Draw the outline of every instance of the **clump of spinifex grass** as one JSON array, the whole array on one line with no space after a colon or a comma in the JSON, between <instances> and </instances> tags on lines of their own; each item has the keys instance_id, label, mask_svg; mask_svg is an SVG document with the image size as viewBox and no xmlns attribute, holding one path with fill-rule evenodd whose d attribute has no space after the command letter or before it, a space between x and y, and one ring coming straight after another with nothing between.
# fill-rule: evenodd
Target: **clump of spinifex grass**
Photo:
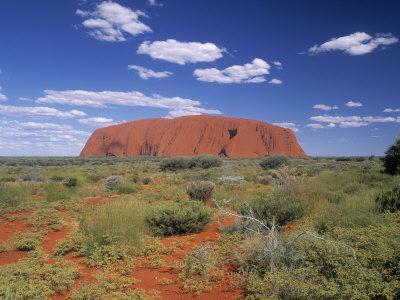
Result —
<instances>
[{"instance_id":1,"label":"clump of spinifex grass","mask_svg":"<svg viewBox=\"0 0 400 300\"><path fill-rule=\"evenodd\" d=\"M142 203L135 200L125 200L123 201L118 201L95 207L84 215L81 222L81 229L85 232L95 241L101 244L105 237L113 237L116 241L133 246L141 246L145 237L149 232L145 222L146 212L146 206Z\"/></svg>"}]
</instances>

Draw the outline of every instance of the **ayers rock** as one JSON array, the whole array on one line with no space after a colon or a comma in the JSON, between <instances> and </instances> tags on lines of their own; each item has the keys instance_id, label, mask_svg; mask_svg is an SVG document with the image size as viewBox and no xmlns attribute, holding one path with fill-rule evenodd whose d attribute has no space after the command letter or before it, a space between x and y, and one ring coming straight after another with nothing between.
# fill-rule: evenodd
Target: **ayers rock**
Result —
<instances>
[{"instance_id":1,"label":"ayers rock","mask_svg":"<svg viewBox=\"0 0 400 300\"><path fill-rule=\"evenodd\" d=\"M291 130L256 120L200 115L198 116L185 116L172 119L158 118L139 120L97 129L92 134L81 152L80 156L84 157L97 156L137 156L141 155L152 156L192 156L202 154L208 154L224 156L235 158L258 157L269 155L280 154L295 157L305 157L306 155L298 143L295 135Z\"/></svg>"}]
</instances>

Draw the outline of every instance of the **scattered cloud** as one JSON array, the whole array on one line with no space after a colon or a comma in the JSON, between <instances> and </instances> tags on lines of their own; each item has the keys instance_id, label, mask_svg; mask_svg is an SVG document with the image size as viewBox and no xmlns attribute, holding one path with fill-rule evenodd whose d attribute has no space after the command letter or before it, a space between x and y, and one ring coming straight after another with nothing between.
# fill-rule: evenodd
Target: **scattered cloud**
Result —
<instances>
[{"instance_id":1,"label":"scattered cloud","mask_svg":"<svg viewBox=\"0 0 400 300\"><path fill-rule=\"evenodd\" d=\"M22 101L34 101L30 98L26 97L19 97L18 99Z\"/></svg>"},{"instance_id":2,"label":"scattered cloud","mask_svg":"<svg viewBox=\"0 0 400 300\"><path fill-rule=\"evenodd\" d=\"M38 106L34 107L18 106L4 105L0 105L0 114L5 115L16 116L14 115L23 116L31 116L46 117L63 118L61 119L68 118L73 118L82 117L86 116L86 113L77 110L63 111L58 110L54 108Z\"/></svg>"},{"instance_id":3,"label":"scattered cloud","mask_svg":"<svg viewBox=\"0 0 400 300\"><path fill-rule=\"evenodd\" d=\"M284 82L281 80L277 79L273 78L275 79L272 79L268 82L271 84L275 84L276 85L281 84Z\"/></svg>"},{"instance_id":4,"label":"scattered cloud","mask_svg":"<svg viewBox=\"0 0 400 300\"><path fill-rule=\"evenodd\" d=\"M314 54L322 52L335 51L342 51L348 54L353 55L363 55L371 52L381 46L384 47L398 42L400 40L389 33L384 34L382 33L375 34L375 36L371 36L364 32L355 32L355 33L337 38L333 38L330 40L320 45L315 45L308 50L309 53Z\"/></svg>"},{"instance_id":5,"label":"scattered cloud","mask_svg":"<svg viewBox=\"0 0 400 300\"><path fill-rule=\"evenodd\" d=\"M174 73L167 71L156 71L139 66L135 65L128 65L128 69L132 70L136 70L138 73L139 77L146 80L150 78L165 78L170 76Z\"/></svg>"},{"instance_id":6,"label":"scattered cloud","mask_svg":"<svg viewBox=\"0 0 400 300\"><path fill-rule=\"evenodd\" d=\"M10 155L11 152L14 155L37 155L41 156L52 155L77 155L90 134L89 132L74 129L72 126L65 124L30 122L21 122L14 120L0 120L0 129L2 133L0 140L0 155Z\"/></svg>"},{"instance_id":7,"label":"scattered cloud","mask_svg":"<svg viewBox=\"0 0 400 300\"><path fill-rule=\"evenodd\" d=\"M115 42L119 42L126 41L128 35L136 36L148 32L152 32L151 28L139 20L140 17L147 17L146 14L139 10L134 10L120 5L120 4L110 1L104 1L96 6L95 10L91 11L84 11L79 8L76 12L77 15L85 19L82 23L84 27L88 28L90 36L100 41Z\"/></svg>"},{"instance_id":8,"label":"scattered cloud","mask_svg":"<svg viewBox=\"0 0 400 300\"><path fill-rule=\"evenodd\" d=\"M163 5L163 3L161 3L156 0L148 0L148 5L153 6L157 6L162 7Z\"/></svg>"},{"instance_id":9,"label":"scattered cloud","mask_svg":"<svg viewBox=\"0 0 400 300\"><path fill-rule=\"evenodd\" d=\"M141 44L137 50L137 54L146 54L155 59L164 60L173 63L184 65L187 63L208 62L214 61L222 57L225 49L219 47L212 43L188 42L180 42L173 39L169 39L165 41L156 41L152 42L146 41Z\"/></svg>"},{"instance_id":10,"label":"scattered cloud","mask_svg":"<svg viewBox=\"0 0 400 300\"><path fill-rule=\"evenodd\" d=\"M375 138L381 138L381 136L377 135L373 135L370 137Z\"/></svg>"},{"instance_id":11,"label":"scattered cloud","mask_svg":"<svg viewBox=\"0 0 400 300\"><path fill-rule=\"evenodd\" d=\"M109 118L99 117L94 117L90 118L80 119L77 121L82 124L93 126L106 126L113 125L113 119Z\"/></svg>"},{"instance_id":12,"label":"scattered cloud","mask_svg":"<svg viewBox=\"0 0 400 300\"><path fill-rule=\"evenodd\" d=\"M400 112L400 108L395 109L389 108L387 108L383 110L383 112L388 113L398 113Z\"/></svg>"},{"instance_id":13,"label":"scattered cloud","mask_svg":"<svg viewBox=\"0 0 400 300\"><path fill-rule=\"evenodd\" d=\"M268 63L261 59L255 58L251 63L247 63L244 65L235 65L221 70L214 68L200 69L196 69L193 74L199 81L211 82L224 83L260 83L266 81L264 75L268 74L271 67Z\"/></svg>"},{"instance_id":14,"label":"scattered cloud","mask_svg":"<svg viewBox=\"0 0 400 300\"><path fill-rule=\"evenodd\" d=\"M323 104L316 104L312 107L315 109L325 110L326 111L339 109L340 108L336 105L332 106Z\"/></svg>"},{"instance_id":15,"label":"scattered cloud","mask_svg":"<svg viewBox=\"0 0 400 300\"><path fill-rule=\"evenodd\" d=\"M285 128L289 128L290 129L294 132L298 132L299 130L298 126L295 124L291 122L282 122L280 123L273 123L273 125L278 126Z\"/></svg>"},{"instance_id":16,"label":"scattered cloud","mask_svg":"<svg viewBox=\"0 0 400 300\"><path fill-rule=\"evenodd\" d=\"M315 129L322 128L331 128L337 125L342 128L354 128L367 126L374 123L389 123L400 122L400 117L395 118L393 117L378 117L368 116L364 117L358 116L340 116L322 115L317 116L313 116L309 119L316 122L325 123L329 123L321 127L311 126L307 126Z\"/></svg>"},{"instance_id":17,"label":"scattered cloud","mask_svg":"<svg viewBox=\"0 0 400 300\"><path fill-rule=\"evenodd\" d=\"M8 97L2 93L2 89L3 90L1 86L0 87L0 101L4 101L8 100Z\"/></svg>"},{"instance_id":18,"label":"scattered cloud","mask_svg":"<svg viewBox=\"0 0 400 300\"><path fill-rule=\"evenodd\" d=\"M348 107L361 107L364 105L360 102L356 101L349 101L344 104Z\"/></svg>"},{"instance_id":19,"label":"scattered cloud","mask_svg":"<svg viewBox=\"0 0 400 300\"><path fill-rule=\"evenodd\" d=\"M279 61L274 61L272 62L277 69L283 69L283 64Z\"/></svg>"},{"instance_id":20,"label":"scattered cloud","mask_svg":"<svg viewBox=\"0 0 400 300\"><path fill-rule=\"evenodd\" d=\"M313 129L320 129L325 128L325 126L321 124L317 123L310 123L312 124L308 124L305 126Z\"/></svg>"},{"instance_id":21,"label":"scattered cloud","mask_svg":"<svg viewBox=\"0 0 400 300\"><path fill-rule=\"evenodd\" d=\"M69 90L63 91L45 90L45 96L37 99L36 102L39 103L64 104L78 106L86 106L90 107L105 108L109 106L147 107L159 108L169 110L168 117L175 116L201 114L222 114L218 109L207 109L201 107L202 103L196 100L187 99L179 97L166 97L156 94L148 96L136 91L128 92L120 92L104 91L100 92L79 90Z\"/></svg>"}]
</instances>

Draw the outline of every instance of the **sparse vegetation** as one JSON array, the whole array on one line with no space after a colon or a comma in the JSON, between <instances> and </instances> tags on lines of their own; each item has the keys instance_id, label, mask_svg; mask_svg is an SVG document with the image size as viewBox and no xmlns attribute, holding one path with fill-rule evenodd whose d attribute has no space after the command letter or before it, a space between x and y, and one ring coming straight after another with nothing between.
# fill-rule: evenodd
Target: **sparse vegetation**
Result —
<instances>
[{"instance_id":1,"label":"sparse vegetation","mask_svg":"<svg viewBox=\"0 0 400 300\"><path fill-rule=\"evenodd\" d=\"M265 169L263 170L275 169L284 165L286 165L289 163L289 159L285 156L277 155L272 155L274 156L269 156L264 158L260 163L261 168Z\"/></svg>"},{"instance_id":2,"label":"sparse vegetation","mask_svg":"<svg viewBox=\"0 0 400 300\"><path fill-rule=\"evenodd\" d=\"M187 193L190 198L194 200L198 200L204 202L211 198L212 195L215 187L215 185L213 182L205 181L197 181L189 183L189 184L187 188Z\"/></svg>"}]
</instances>

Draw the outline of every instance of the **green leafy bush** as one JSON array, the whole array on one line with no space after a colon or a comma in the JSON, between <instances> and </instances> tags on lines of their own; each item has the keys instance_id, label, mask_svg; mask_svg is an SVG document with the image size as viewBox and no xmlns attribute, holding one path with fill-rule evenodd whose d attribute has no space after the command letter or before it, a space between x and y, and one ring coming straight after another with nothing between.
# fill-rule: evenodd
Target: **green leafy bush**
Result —
<instances>
[{"instance_id":1,"label":"green leafy bush","mask_svg":"<svg viewBox=\"0 0 400 300\"><path fill-rule=\"evenodd\" d=\"M203 229L211 220L211 214L210 210L202 205L201 203L192 201L184 201L166 206L153 208L146 217L146 221L155 235L162 236L168 236L177 234L181 234L197 232Z\"/></svg>"},{"instance_id":2,"label":"green leafy bush","mask_svg":"<svg viewBox=\"0 0 400 300\"><path fill-rule=\"evenodd\" d=\"M239 214L249 216L253 215L257 219L267 224L271 225L274 218L277 225L282 226L303 216L304 216L308 208L305 202L286 192L277 192L267 196L256 198L247 204L243 205L239 207Z\"/></svg>"},{"instance_id":3,"label":"green leafy bush","mask_svg":"<svg viewBox=\"0 0 400 300\"><path fill-rule=\"evenodd\" d=\"M20 251L30 251L34 250L41 245L41 236L36 233L25 232L23 233L17 233L13 238L11 242L14 248Z\"/></svg>"},{"instance_id":4,"label":"green leafy bush","mask_svg":"<svg viewBox=\"0 0 400 300\"><path fill-rule=\"evenodd\" d=\"M63 181L63 185L66 187L70 188L75 187L77 186L78 182L77 178L73 177L66 177Z\"/></svg>"},{"instance_id":5,"label":"green leafy bush","mask_svg":"<svg viewBox=\"0 0 400 300\"><path fill-rule=\"evenodd\" d=\"M54 175L50 177L50 180L55 182L59 182L63 181L65 177L60 175Z\"/></svg>"},{"instance_id":6,"label":"green leafy bush","mask_svg":"<svg viewBox=\"0 0 400 300\"><path fill-rule=\"evenodd\" d=\"M289 159L285 156L277 155L272 155L274 156L269 156L264 158L260 163L261 168L265 169L263 170L273 169L277 168L281 166L286 165L289 163Z\"/></svg>"},{"instance_id":7,"label":"green leafy bush","mask_svg":"<svg viewBox=\"0 0 400 300\"><path fill-rule=\"evenodd\" d=\"M222 165L222 161L220 157L209 155L200 155L192 158L193 162L194 162L195 166L204 169L206 169L214 167L219 167Z\"/></svg>"},{"instance_id":8,"label":"green leafy bush","mask_svg":"<svg viewBox=\"0 0 400 300\"><path fill-rule=\"evenodd\" d=\"M160 169L163 171L174 171L188 169L195 167L195 163L191 158L185 157L174 157L170 158L167 158L162 160L160 165Z\"/></svg>"},{"instance_id":9,"label":"green leafy bush","mask_svg":"<svg viewBox=\"0 0 400 300\"><path fill-rule=\"evenodd\" d=\"M187 188L187 193L190 198L194 200L199 200L204 202L209 199L210 199L213 193L215 186L216 185L212 182L208 181L197 181L189 183L189 184Z\"/></svg>"},{"instance_id":10,"label":"green leafy bush","mask_svg":"<svg viewBox=\"0 0 400 300\"><path fill-rule=\"evenodd\" d=\"M383 161L384 169L385 173L392 175L396 175L400 174L400 138L397 138L396 142L388 148L386 152L385 153L385 158L384 156Z\"/></svg>"},{"instance_id":11,"label":"green leafy bush","mask_svg":"<svg viewBox=\"0 0 400 300\"><path fill-rule=\"evenodd\" d=\"M400 188L398 187L397 187L390 191L382 192L378 194L375 200L377 205L377 208L379 212L383 212L387 211L392 212L392 213L400 210Z\"/></svg>"},{"instance_id":12,"label":"green leafy bush","mask_svg":"<svg viewBox=\"0 0 400 300\"><path fill-rule=\"evenodd\" d=\"M45 185L44 190L46 194L46 200L50 202L58 201L69 200L76 196L76 190L74 189L67 188L62 185L58 183L49 183Z\"/></svg>"},{"instance_id":13,"label":"green leafy bush","mask_svg":"<svg viewBox=\"0 0 400 300\"><path fill-rule=\"evenodd\" d=\"M14 291L13 295L17 296L16 299L49 299L52 294L59 294L70 289L74 280L79 276L77 269L72 263L68 263L64 261L57 261L53 264L48 264L43 257L37 255L33 255L23 259L16 263L8 264L0 267L0 298L6 299L7 292L10 296L10 291Z\"/></svg>"}]
</instances>

